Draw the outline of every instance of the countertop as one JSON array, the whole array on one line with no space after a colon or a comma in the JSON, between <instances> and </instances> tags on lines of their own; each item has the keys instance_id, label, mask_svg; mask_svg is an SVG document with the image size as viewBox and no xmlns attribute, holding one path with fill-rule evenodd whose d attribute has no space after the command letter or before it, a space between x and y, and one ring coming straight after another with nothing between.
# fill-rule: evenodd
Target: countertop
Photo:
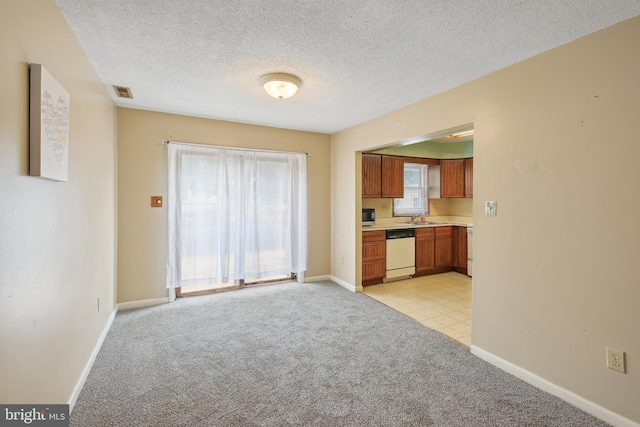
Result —
<instances>
[{"instance_id":1,"label":"countertop","mask_svg":"<svg viewBox=\"0 0 640 427\"><path fill-rule=\"evenodd\" d=\"M363 232L368 231L385 230L394 229L417 228L435 227L452 226L461 226L465 227L472 226L472 224L462 223L445 222L436 224L421 223L419 222L417 223L408 224L406 223L384 224L380 225L377 224L372 226L363 226L362 229Z\"/></svg>"},{"instance_id":2,"label":"countertop","mask_svg":"<svg viewBox=\"0 0 640 427\"><path fill-rule=\"evenodd\" d=\"M412 223L408 223L408 218L397 217L395 218L385 218L371 226L363 226L362 231L388 230L391 229L417 228L432 227L455 226L462 226L464 227L473 226L472 218L468 217L456 217L428 218L426 223L416 222Z\"/></svg>"}]
</instances>

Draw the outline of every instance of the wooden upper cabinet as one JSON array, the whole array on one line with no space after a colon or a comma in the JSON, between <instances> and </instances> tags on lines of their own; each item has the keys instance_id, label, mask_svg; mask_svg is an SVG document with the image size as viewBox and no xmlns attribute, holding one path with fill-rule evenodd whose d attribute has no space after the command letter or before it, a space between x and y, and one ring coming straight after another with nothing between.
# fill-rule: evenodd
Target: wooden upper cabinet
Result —
<instances>
[{"instance_id":1,"label":"wooden upper cabinet","mask_svg":"<svg viewBox=\"0 0 640 427\"><path fill-rule=\"evenodd\" d=\"M386 198L404 198L404 159L401 157L385 156L383 155L381 160L382 166L382 174L381 197Z\"/></svg>"},{"instance_id":2,"label":"wooden upper cabinet","mask_svg":"<svg viewBox=\"0 0 640 427\"><path fill-rule=\"evenodd\" d=\"M465 198L465 159L444 159L440 161L441 183L441 198Z\"/></svg>"},{"instance_id":3,"label":"wooden upper cabinet","mask_svg":"<svg viewBox=\"0 0 640 427\"><path fill-rule=\"evenodd\" d=\"M404 197L404 158L402 157L380 155L363 153L362 156L362 197L367 198L400 198Z\"/></svg>"},{"instance_id":4,"label":"wooden upper cabinet","mask_svg":"<svg viewBox=\"0 0 640 427\"><path fill-rule=\"evenodd\" d=\"M382 159L380 155L362 153L362 197L374 197L381 198L382 168Z\"/></svg>"},{"instance_id":5,"label":"wooden upper cabinet","mask_svg":"<svg viewBox=\"0 0 640 427\"><path fill-rule=\"evenodd\" d=\"M465 197L469 198L473 197L473 158L466 158L465 161Z\"/></svg>"}]
</instances>

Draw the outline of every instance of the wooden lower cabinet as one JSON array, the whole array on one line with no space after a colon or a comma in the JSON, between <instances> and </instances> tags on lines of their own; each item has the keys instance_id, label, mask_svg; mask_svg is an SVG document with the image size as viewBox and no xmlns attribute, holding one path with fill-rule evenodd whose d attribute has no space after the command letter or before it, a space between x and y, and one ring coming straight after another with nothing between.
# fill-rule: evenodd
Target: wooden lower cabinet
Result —
<instances>
[{"instance_id":1,"label":"wooden lower cabinet","mask_svg":"<svg viewBox=\"0 0 640 427\"><path fill-rule=\"evenodd\" d=\"M453 249L452 226L435 227L435 270L446 269L450 270L453 266Z\"/></svg>"},{"instance_id":2,"label":"wooden lower cabinet","mask_svg":"<svg viewBox=\"0 0 640 427\"><path fill-rule=\"evenodd\" d=\"M419 276L450 271L454 269L454 255L453 250L454 246L452 226L440 227L416 228L416 271L415 276Z\"/></svg>"},{"instance_id":3,"label":"wooden lower cabinet","mask_svg":"<svg viewBox=\"0 0 640 427\"><path fill-rule=\"evenodd\" d=\"M415 238L416 251L415 253L416 271L415 276L430 274L435 273L435 228L417 228Z\"/></svg>"},{"instance_id":4,"label":"wooden lower cabinet","mask_svg":"<svg viewBox=\"0 0 640 427\"><path fill-rule=\"evenodd\" d=\"M375 231L364 231L362 234L362 286L366 286L383 282L386 272L386 230L377 230Z\"/></svg>"},{"instance_id":5,"label":"wooden lower cabinet","mask_svg":"<svg viewBox=\"0 0 640 427\"><path fill-rule=\"evenodd\" d=\"M454 263L454 267L455 271L463 274L467 274L467 227L457 226L453 228L454 230L454 243L453 247Z\"/></svg>"},{"instance_id":6,"label":"wooden lower cabinet","mask_svg":"<svg viewBox=\"0 0 640 427\"><path fill-rule=\"evenodd\" d=\"M414 276L420 276L445 272L454 270L462 274L467 274L467 226L441 226L439 227L415 228L415 266L416 270ZM362 286L382 283L386 273L386 230L377 230L375 231L362 231Z\"/></svg>"}]
</instances>

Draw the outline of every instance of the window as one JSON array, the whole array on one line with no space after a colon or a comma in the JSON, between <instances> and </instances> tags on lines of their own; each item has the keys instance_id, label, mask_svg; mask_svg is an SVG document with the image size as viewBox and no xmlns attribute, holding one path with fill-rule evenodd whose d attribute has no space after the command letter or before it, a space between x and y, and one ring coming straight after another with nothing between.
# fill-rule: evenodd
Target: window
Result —
<instances>
[{"instance_id":1,"label":"window","mask_svg":"<svg viewBox=\"0 0 640 427\"><path fill-rule=\"evenodd\" d=\"M404 162L404 198L398 198L394 199L394 216L408 216L424 214L428 214L429 210L428 197L428 165Z\"/></svg>"},{"instance_id":2,"label":"window","mask_svg":"<svg viewBox=\"0 0 640 427\"><path fill-rule=\"evenodd\" d=\"M262 279L295 273L300 277L306 269L307 192L306 154L254 151L187 144L169 143L169 187L168 207L169 223L167 278L167 288L207 285L232 280Z\"/></svg>"}]
</instances>

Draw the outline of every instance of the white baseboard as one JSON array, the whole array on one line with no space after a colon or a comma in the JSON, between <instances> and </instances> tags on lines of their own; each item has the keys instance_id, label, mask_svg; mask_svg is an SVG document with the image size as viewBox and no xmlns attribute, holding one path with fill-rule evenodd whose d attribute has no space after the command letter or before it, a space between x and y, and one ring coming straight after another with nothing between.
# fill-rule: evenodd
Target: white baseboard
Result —
<instances>
[{"instance_id":1,"label":"white baseboard","mask_svg":"<svg viewBox=\"0 0 640 427\"><path fill-rule=\"evenodd\" d=\"M331 281L332 281L336 283L349 290L349 291L356 292L356 288L355 286L336 277L332 275L331 277L330 275Z\"/></svg>"},{"instance_id":2,"label":"white baseboard","mask_svg":"<svg viewBox=\"0 0 640 427\"><path fill-rule=\"evenodd\" d=\"M640 424L584 398L577 394L559 386L521 367L516 365L501 358L476 346L471 345L471 353L493 365L528 383L563 400L584 411L616 427L640 427Z\"/></svg>"},{"instance_id":3,"label":"white baseboard","mask_svg":"<svg viewBox=\"0 0 640 427\"><path fill-rule=\"evenodd\" d=\"M160 304L169 303L169 297L165 297L163 298L159 298L143 300L120 303L117 305L118 310L131 309L135 308L146 307Z\"/></svg>"},{"instance_id":4,"label":"white baseboard","mask_svg":"<svg viewBox=\"0 0 640 427\"><path fill-rule=\"evenodd\" d=\"M80 377L77 382L73 392L69 400L69 412L71 413L76 402L87 378L91 370L108 332L114 320L118 310L118 307L116 306L109 317L97 342L86 364Z\"/></svg>"},{"instance_id":5,"label":"white baseboard","mask_svg":"<svg viewBox=\"0 0 640 427\"><path fill-rule=\"evenodd\" d=\"M323 281L330 281L331 279L331 275L322 275L324 276L320 276L306 277L304 281L307 283Z\"/></svg>"}]
</instances>

